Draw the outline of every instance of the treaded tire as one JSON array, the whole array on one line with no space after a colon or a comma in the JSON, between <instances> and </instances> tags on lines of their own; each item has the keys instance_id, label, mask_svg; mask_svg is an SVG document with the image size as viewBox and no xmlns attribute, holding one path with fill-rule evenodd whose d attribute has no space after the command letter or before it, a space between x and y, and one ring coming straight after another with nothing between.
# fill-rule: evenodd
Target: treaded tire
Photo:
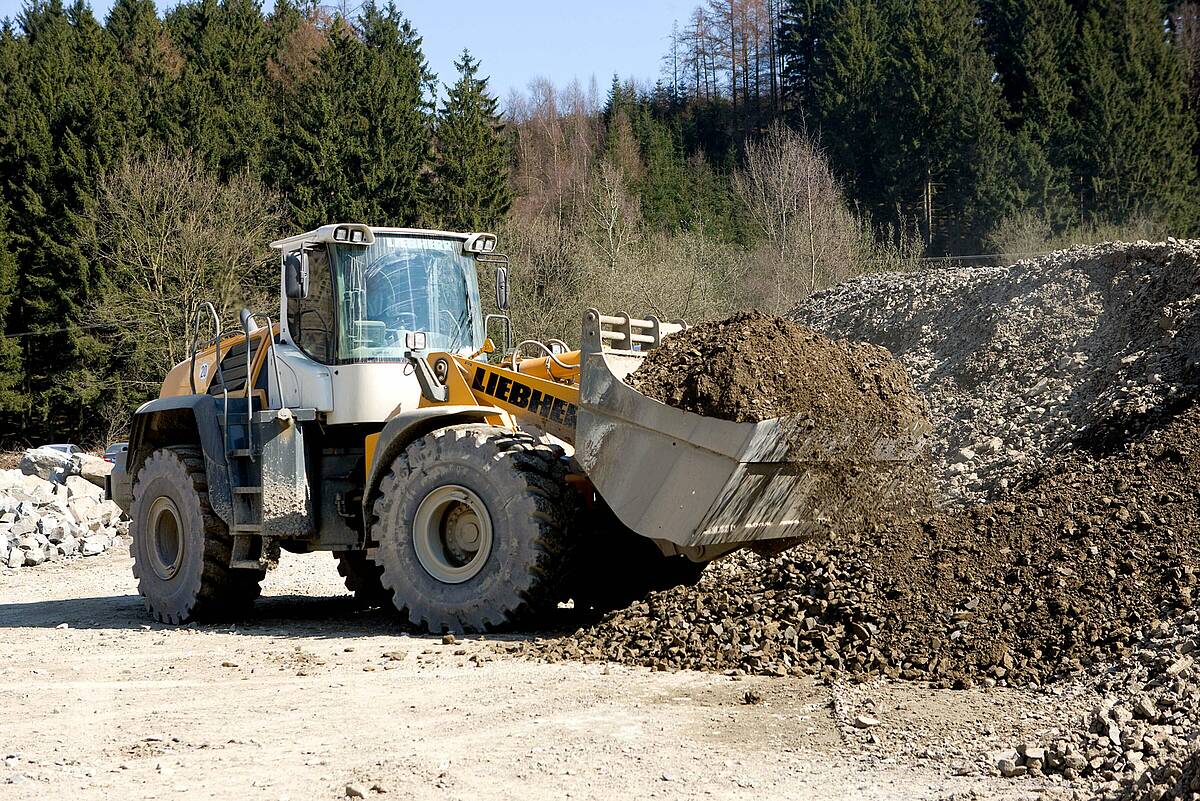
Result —
<instances>
[{"instance_id":1,"label":"treaded tire","mask_svg":"<svg viewBox=\"0 0 1200 801\"><path fill-rule=\"evenodd\" d=\"M342 576L345 586L354 596L357 601L365 606L377 607L390 605L392 593L383 587L380 580L382 568L370 559L365 551L343 551L333 553L338 563L338 573Z\"/></svg>"},{"instance_id":2,"label":"treaded tire","mask_svg":"<svg viewBox=\"0 0 1200 801\"><path fill-rule=\"evenodd\" d=\"M195 447L174 446L155 450L139 470L134 484L131 517L133 572L148 610L154 618L163 623L181 624L196 620L224 619L244 613L258 596L264 571L229 568L233 538L222 520L214 513L209 502L207 477L202 453ZM155 547L149 528L149 517L156 500L164 497L169 499L178 515L178 568L166 579L156 571L150 549Z\"/></svg>"},{"instance_id":3,"label":"treaded tire","mask_svg":"<svg viewBox=\"0 0 1200 801\"><path fill-rule=\"evenodd\" d=\"M414 442L393 462L390 473L381 482L374 505L372 538L380 544L370 554L382 567L381 584L393 593L392 604L413 624L436 633L447 631L486 631L530 620L555 607L560 598L568 550L567 524L572 516L574 493L567 484L562 450L522 433L487 425L476 424L447 427ZM413 526L420 505L433 492L448 485L466 488L482 502L490 516L491 548L478 573L460 583L448 583L437 578L423 566L418 555Z\"/></svg>"}]
</instances>

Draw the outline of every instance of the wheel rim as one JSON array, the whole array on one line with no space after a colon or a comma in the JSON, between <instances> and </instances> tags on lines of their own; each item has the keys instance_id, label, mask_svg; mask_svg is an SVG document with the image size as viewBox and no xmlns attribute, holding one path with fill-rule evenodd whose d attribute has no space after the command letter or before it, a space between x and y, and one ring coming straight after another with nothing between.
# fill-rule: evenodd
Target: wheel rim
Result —
<instances>
[{"instance_id":1,"label":"wheel rim","mask_svg":"<svg viewBox=\"0 0 1200 801\"><path fill-rule=\"evenodd\" d=\"M493 539L491 518L486 507L477 494L460 485L445 485L430 492L419 505L413 523L413 544L419 562L429 575L442 583L457 584L470 580L481 571L491 552Z\"/></svg>"},{"instance_id":2,"label":"wheel rim","mask_svg":"<svg viewBox=\"0 0 1200 801\"><path fill-rule=\"evenodd\" d=\"M159 496L151 505L148 518L149 541L148 554L152 568L160 579L169 580L175 576L183 560L184 548L183 527L178 509L173 500L165 496Z\"/></svg>"}]
</instances>

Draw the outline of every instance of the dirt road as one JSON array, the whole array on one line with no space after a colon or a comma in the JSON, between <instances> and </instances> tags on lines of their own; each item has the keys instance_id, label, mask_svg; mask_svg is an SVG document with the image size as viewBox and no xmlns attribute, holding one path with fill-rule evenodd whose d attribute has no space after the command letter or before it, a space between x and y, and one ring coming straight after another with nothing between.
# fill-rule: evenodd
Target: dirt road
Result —
<instances>
[{"instance_id":1,"label":"dirt road","mask_svg":"<svg viewBox=\"0 0 1200 801\"><path fill-rule=\"evenodd\" d=\"M355 613L328 555L288 556L269 577L254 618L244 625L171 628L149 623L133 588L129 562L119 548L101 557L0 573L0 799L131 799L135 798L340 799L352 783L372 797L402 799L698 798L743 799L941 798L972 789L981 797L1034 797L1037 784L954 774L969 767L957 752L985 759L986 742L1001 746L1045 723L1039 702L1019 692L939 692L901 684L838 692L798 679L745 679L687 672L659 673L617 666L533 663L505 655L493 643L469 640L453 645L404 633L386 613ZM856 729L847 700L857 704L870 694L880 726ZM751 688L764 699L758 704L742 703Z\"/></svg>"}]
</instances>

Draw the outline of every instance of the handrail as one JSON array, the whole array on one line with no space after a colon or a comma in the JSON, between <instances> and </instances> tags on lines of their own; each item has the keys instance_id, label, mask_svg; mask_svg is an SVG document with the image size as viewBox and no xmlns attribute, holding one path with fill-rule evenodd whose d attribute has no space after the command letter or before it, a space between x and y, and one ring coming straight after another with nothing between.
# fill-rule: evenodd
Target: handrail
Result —
<instances>
[{"instance_id":1,"label":"handrail","mask_svg":"<svg viewBox=\"0 0 1200 801\"><path fill-rule=\"evenodd\" d=\"M273 323L269 314L262 312L258 312L251 315L252 318L260 316L266 320L267 336L270 343L270 348L269 355L274 375L281 408L285 407L282 391L282 387L276 351L276 343ZM267 398L270 403L270 390L268 385Z\"/></svg>"},{"instance_id":2,"label":"handrail","mask_svg":"<svg viewBox=\"0 0 1200 801\"><path fill-rule=\"evenodd\" d=\"M223 412L222 444L226 452L228 451L228 432L229 398L228 388L223 375L221 347L223 329L219 315L211 302L203 301L196 312L195 325L197 333L197 337L193 344L191 359L191 371L189 378L192 391L196 394L195 377L195 358L199 348L199 326L203 311L207 309L213 319L215 328L214 345L215 366L216 372L215 379L219 381L222 390Z\"/></svg>"},{"instance_id":3,"label":"handrail","mask_svg":"<svg viewBox=\"0 0 1200 801\"><path fill-rule=\"evenodd\" d=\"M192 343L190 362L191 370L189 377L190 387L194 395L197 391L195 383L195 359L200 347L200 329L203 311L207 308L212 316L214 322L215 334L214 340L216 344L218 360L217 361L219 366L219 352L222 329L220 318L211 302L204 301L195 313L193 326L195 333Z\"/></svg>"},{"instance_id":4,"label":"handrail","mask_svg":"<svg viewBox=\"0 0 1200 801\"><path fill-rule=\"evenodd\" d=\"M258 328L251 328L256 324L256 318L261 316L266 322L264 341L260 347L269 347L268 353L275 376L277 390L280 394L280 401L282 407L282 387L277 359L276 359L273 323L269 315L261 312L257 313L246 310L242 316L242 322L246 345L246 364L245 395L247 411L247 448L251 461L255 461L254 450L254 434L252 369L255 353L251 346L251 338ZM266 404L270 405L270 388L268 383Z\"/></svg>"}]
</instances>

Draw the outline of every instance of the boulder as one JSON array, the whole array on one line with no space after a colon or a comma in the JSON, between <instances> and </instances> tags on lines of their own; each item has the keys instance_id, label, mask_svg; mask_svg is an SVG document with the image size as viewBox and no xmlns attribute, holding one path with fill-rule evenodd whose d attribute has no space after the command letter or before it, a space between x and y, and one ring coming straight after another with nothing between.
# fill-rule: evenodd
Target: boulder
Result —
<instances>
[{"instance_id":1,"label":"boulder","mask_svg":"<svg viewBox=\"0 0 1200 801\"><path fill-rule=\"evenodd\" d=\"M56 475L63 477L74 472L74 468L71 457L63 452L48 448L33 448L25 452L18 464L20 471L26 475L35 476L45 481L53 481Z\"/></svg>"},{"instance_id":2,"label":"boulder","mask_svg":"<svg viewBox=\"0 0 1200 801\"><path fill-rule=\"evenodd\" d=\"M97 487L104 489L106 485L106 480L113 468L112 464L99 457L88 454L76 454L71 457L73 472Z\"/></svg>"},{"instance_id":3,"label":"boulder","mask_svg":"<svg viewBox=\"0 0 1200 801\"><path fill-rule=\"evenodd\" d=\"M38 529L38 519L30 515L22 516L22 517L13 524L11 530L13 535L20 537L31 534Z\"/></svg>"},{"instance_id":4,"label":"boulder","mask_svg":"<svg viewBox=\"0 0 1200 801\"><path fill-rule=\"evenodd\" d=\"M92 520L93 515L97 512L101 502L89 497L81 497L73 497L68 504L68 512L70 517L73 522L80 526L87 527Z\"/></svg>"},{"instance_id":5,"label":"boulder","mask_svg":"<svg viewBox=\"0 0 1200 801\"><path fill-rule=\"evenodd\" d=\"M92 556L101 554L109 547L110 543L107 537L100 535L96 536L89 536L83 540L80 550L83 556Z\"/></svg>"},{"instance_id":6,"label":"boulder","mask_svg":"<svg viewBox=\"0 0 1200 801\"><path fill-rule=\"evenodd\" d=\"M69 498L89 498L98 502L103 500L103 477L99 486L88 478L86 474L68 476L65 483Z\"/></svg>"}]
</instances>

